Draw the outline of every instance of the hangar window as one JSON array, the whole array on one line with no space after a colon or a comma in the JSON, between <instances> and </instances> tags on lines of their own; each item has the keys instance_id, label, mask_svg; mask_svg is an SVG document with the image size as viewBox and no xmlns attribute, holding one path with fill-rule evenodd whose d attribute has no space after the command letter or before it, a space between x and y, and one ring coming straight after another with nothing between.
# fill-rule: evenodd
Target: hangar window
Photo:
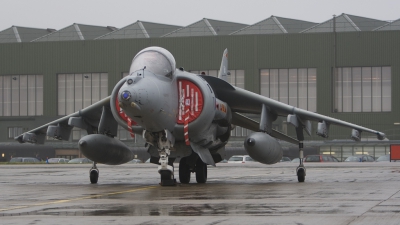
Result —
<instances>
[{"instance_id":1,"label":"hangar window","mask_svg":"<svg viewBox=\"0 0 400 225\"><path fill-rule=\"evenodd\" d=\"M17 136L22 134L23 132L23 128L21 127L8 127L8 138L11 139L12 139Z\"/></svg>"},{"instance_id":2,"label":"hangar window","mask_svg":"<svg viewBox=\"0 0 400 225\"><path fill-rule=\"evenodd\" d=\"M244 70L229 70L229 71L231 75L228 75L227 80L231 85L244 89L245 89L245 78L244 74L245 74ZM231 136L240 137L247 136L251 131L241 127L237 126L236 127L236 128L231 131ZM189 71L192 73L199 74L203 74L216 77L218 76L219 70L201 70L197 71Z\"/></svg>"},{"instance_id":3,"label":"hangar window","mask_svg":"<svg viewBox=\"0 0 400 225\"><path fill-rule=\"evenodd\" d=\"M72 140L75 141L79 140L83 137L87 135L87 131L83 129L77 128L79 127L74 127L72 130Z\"/></svg>"},{"instance_id":4,"label":"hangar window","mask_svg":"<svg viewBox=\"0 0 400 225\"><path fill-rule=\"evenodd\" d=\"M7 75L3 76L0 76L0 116L39 116L43 115L43 75Z\"/></svg>"},{"instance_id":5,"label":"hangar window","mask_svg":"<svg viewBox=\"0 0 400 225\"><path fill-rule=\"evenodd\" d=\"M232 74L230 75L228 75L228 82L233 85L240 88L244 89L245 87L245 81L244 70L230 70L228 71ZM197 74L203 74L216 77L218 76L219 70L201 70L197 71L189 71L189 72Z\"/></svg>"},{"instance_id":6,"label":"hangar window","mask_svg":"<svg viewBox=\"0 0 400 225\"><path fill-rule=\"evenodd\" d=\"M239 126L236 126L235 129L231 130L231 136L234 137L245 137L251 134L252 133L254 132L252 131L247 129Z\"/></svg>"},{"instance_id":7,"label":"hangar window","mask_svg":"<svg viewBox=\"0 0 400 225\"><path fill-rule=\"evenodd\" d=\"M317 92L316 84L317 78L317 73L316 68L298 68L294 69L260 69L260 91L262 95L287 104L310 111L316 112L317 108L317 98L316 100Z\"/></svg>"},{"instance_id":8,"label":"hangar window","mask_svg":"<svg viewBox=\"0 0 400 225\"><path fill-rule=\"evenodd\" d=\"M141 136L136 134L134 138L131 137L129 131L120 126L118 126L118 129L116 138L120 140L131 140L133 139L133 143L137 143L137 137L141 138ZM86 130L75 127L72 130L72 141L77 141L81 139L83 137L87 135L87 131ZM20 133L21 134L23 132L17 132L19 136ZM17 135L13 136L13 137L17 136Z\"/></svg>"},{"instance_id":9,"label":"hangar window","mask_svg":"<svg viewBox=\"0 0 400 225\"><path fill-rule=\"evenodd\" d=\"M89 106L94 103L108 96L108 73L85 73L83 74L58 74L58 115L67 115Z\"/></svg>"},{"instance_id":10,"label":"hangar window","mask_svg":"<svg viewBox=\"0 0 400 225\"><path fill-rule=\"evenodd\" d=\"M134 138L132 138L128 130L127 130L120 126L118 126L118 131L117 136L116 138L120 140L131 140L133 139L135 144L137 141L137 136L139 135L135 134Z\"/></svg>"},{"instance_id":11,"label":"hangar window","mask_svg":"<svg viewBox=\"0 0 400 225\"><path fill-rule=\"evenodd\" d=\"M342 68L338 68L337 74L335 78L335 103L334 112L387 112L391 111L391 67L344 67Z\"/></svg>"}]
</instances>

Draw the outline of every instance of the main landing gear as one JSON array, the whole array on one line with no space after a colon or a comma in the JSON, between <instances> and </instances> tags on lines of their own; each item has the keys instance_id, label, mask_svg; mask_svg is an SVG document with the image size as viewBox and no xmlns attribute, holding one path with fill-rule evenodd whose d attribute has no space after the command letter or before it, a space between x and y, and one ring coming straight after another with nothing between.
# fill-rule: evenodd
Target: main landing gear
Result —
<instances>
[{"instance_id":1,"label":"main landing gear","mask_svg":"<svg viewBox=\"0 0 400 225\"><path fill-rule=\"evenodd\" d=\"M299 143L299 155L300 163L296 170L296 173L298 178L298 182L304 182L305 180L306 173L306 169L303 164L303 158L304 160L303 151L303 143L301 140Z\"/></svg>"},{"instance_id":2,"label":"main landing gear","mask_svg":"<svg viewBox=\"0 0 400 225\"><path fill-rule=\"evenodd\" d=\"M185 157L180 160L179 167L179 178L180 182L186 184L190 182L191 173L194 172L196 173L196 179L197 183L206 183L207 179L207 164L202 161L200 157L197 157L197 159L193 159L193 158L189 156L190 157ZM191 163L191 162L195 162L196 163Z\"/></svg>"},{"instance_id":3,"label":"main landing gear","mask_svg":"<svg viewBox=\"0 0 400 225\"><path fill-rule=\"evenodd\" d=\"M94 184L98 182L99 175L99 171L96 165L96 162L93 162L93 165L89 172L90 181L93 185Z\"/></svg>"},{"instance_id":4,"label":"main landing gear","mask_svg":"<svg viewBox=\"0 0 400 225\"><path fill-rule=\"evenodd\" d=\"M181 159L179 165L179 178L180 182L186 184L190 182L191 172L191 168L189 164L187 162L187 158L189 157L185 157Z\"/></svg>"}]
</instances>

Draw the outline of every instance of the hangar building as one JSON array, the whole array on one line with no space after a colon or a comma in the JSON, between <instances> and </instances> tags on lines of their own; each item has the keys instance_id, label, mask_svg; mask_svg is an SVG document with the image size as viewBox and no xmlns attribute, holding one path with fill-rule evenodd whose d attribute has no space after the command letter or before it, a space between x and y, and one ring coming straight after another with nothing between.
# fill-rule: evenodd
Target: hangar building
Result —
<instances>
[{"instance_id":1,"label":"hangar building","mask_svg":"<svg viewBox=\"0 0 400 225\"><path fill-rule=\"evenodd\" d=\"M81 109L109 95L117 82L128 73L131 61L137 52L148 46L159 46L168 49L175 57L178 66L188 71L217 76L223 50L229 48L230 83L248 90L294 106L385 132L388 139L379 143L375 138L364 133L362 142L347 142L351 130L331 126L330 137L326 140L314 135L306 137L307 145L317 146L321 152L343 159L352 154L369 154L376 157L388 153L390 145L400 140L400 83L400 20L384 21L345 14L341 14L321 23L317 23L273 16L251 25L216 20L205 18L184 27L142 21L138 21L119 29L111 26L94 26L75 23L59 30L30 28L13 26L0 32L0 158L7 158L18 155L15 149L28 148L29 144L20 145L12 139L19 134ZM54 155L69 158L82 156L77 149L77 141L86 132L73 128L71 142L47 140L46 145L54 148ZM250 131L237 126L233 131L229 147L240 147ZM133 140L126 131L120 128L118 137L132 147L144 146L143 140L136 136ZM275 128L295 137L293 128L287 125L283 117L274 122ZM249 115L256 119L257 115Z\"/></svg>"}]
</instances>

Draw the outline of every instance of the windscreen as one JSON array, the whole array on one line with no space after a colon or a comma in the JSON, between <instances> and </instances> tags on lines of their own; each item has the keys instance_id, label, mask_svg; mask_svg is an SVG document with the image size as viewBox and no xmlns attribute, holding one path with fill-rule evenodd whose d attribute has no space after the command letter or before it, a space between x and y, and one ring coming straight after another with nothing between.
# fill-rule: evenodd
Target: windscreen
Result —
<instances>
[{"instance_id":1,"label":"windscreen","mask_svg":"<svg viewBox=\"0 0 400 225\"><path fill-rule=\"evenodd\" d=\"M304 161L307 162L320 162L320 156L307 156Z\"/></svg>"},{"instance_id":2,"label":"windscreen","mask_svg":"<svg viewBox=\"0 0 400 225\"><path fill-rule=\"evenodd\" d=\"M14 158L9 161L11 162L22 162L22 159L16 158Z\"/></svg>"},{"instance_id":3,"label":"windscreen","mask_svg":"<svg viewBox=\"0 0 400 225\"><path fill-rule=\"evenodd\" d=\"M361 160L359 158L354 156L351 156L349 157L344 161L349 162L358 162Z\"/></svg>"},{"instance_id":4,"label":"windscreen","mask_svg":"<svg viewBox=\"0 0 400 225\"><path fill-rule=\"evenodd\" d=\"M232 157L228 160L231 161L242 161L243 159L243 157Z\"/></svg>"}]
</instances>

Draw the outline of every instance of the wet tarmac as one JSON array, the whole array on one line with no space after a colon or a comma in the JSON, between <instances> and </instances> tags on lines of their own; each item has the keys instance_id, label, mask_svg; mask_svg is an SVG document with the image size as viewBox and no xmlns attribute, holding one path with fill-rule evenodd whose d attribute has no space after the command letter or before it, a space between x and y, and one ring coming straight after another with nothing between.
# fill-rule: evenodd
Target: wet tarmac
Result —
<instances>
[{"instance_id":1,"label":"wet tarmac","mask_svg":"<svg viewBox=\"0 0 400 225\"><path fill-rule=\"evenodd\" d=\"M400 163L324 163L306 164L307 174L305 183L298 183L295 174L296 163L280 163L272 165L253 164L219 164L215 167L208 167L208 180L206 184L197 184L193 173L190 184L178 184L173 187L162 187L158 185L159 179L156 164L131 164L116 166L99 165L100 175L99 184L90 184L88 175L90 164L79 165L0 165L0 224L111 224L266 224L400 224Z\"/></svg>"}]
</instances>

